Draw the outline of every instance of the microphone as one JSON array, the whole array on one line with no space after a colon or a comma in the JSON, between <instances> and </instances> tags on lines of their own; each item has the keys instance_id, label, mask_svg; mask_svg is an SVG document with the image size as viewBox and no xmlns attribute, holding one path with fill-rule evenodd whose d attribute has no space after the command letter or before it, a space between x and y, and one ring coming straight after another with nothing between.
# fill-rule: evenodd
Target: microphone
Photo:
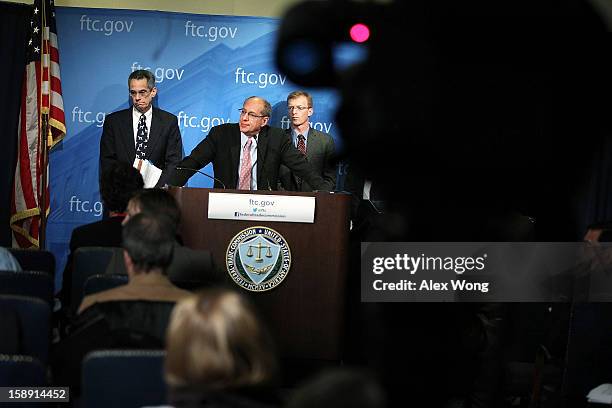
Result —
<instances>
[{"instance_id":1,"label":"microphone","mask_svg":"<svg viewBox=\"0 0 612 408\"><path fill-rule=\"evenodd\" d=\"M223 189L226 189L226 187L224 183L221 180L210 175L200 171L196 169L184 167L175 167L175 170L183 170L196 172L205 176L217 182L222 185Z\"/></svg>"},{"instance_id":2,"label":"microphone","mask_svg":"<svg viewBox=\"0 0 612 408\"><path fill-rule=\"evenodd\" d=\"M378 199L374 198L373 190L373 184L371 180L366 179L364 180L363 195L363 199L369 203L374 210L378 215L385 213L385 201L380 199L380 196ZM367 188L367 194L365 193ZM380 190L380 187L377 188Z\"/></svg>"},{"instance_id":3,"label":"microphone","mask_svg":"<svg viewBox=\"0 0 612 408\"><path fill-rule=\"evenodd\" d=\"M265 173L265 156L263 153L261 156L261 160L262 166L261 164L262 174L262 180ZM273 191L272 190L269 179L266 175L265 179L267 184L267 188L269 191ZM258 162L260 158L259 156L260 152L259 153L258 145L256 145L256 146L258 153Z\"/></svg>"}]
</instances>

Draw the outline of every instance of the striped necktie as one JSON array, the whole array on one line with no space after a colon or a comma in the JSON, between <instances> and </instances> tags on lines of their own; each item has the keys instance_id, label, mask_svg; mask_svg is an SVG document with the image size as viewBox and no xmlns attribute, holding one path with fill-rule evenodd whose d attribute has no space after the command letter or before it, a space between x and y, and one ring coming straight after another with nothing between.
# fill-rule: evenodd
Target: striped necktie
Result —
<instances>
[{"instance_id":1,"label":"striped necktie","mask_svg":"<svg viewBox=\"0 0 612 408\"><path fill-rule=\"evenodd\" d=\"M239 181L238 189L243 190L251 190L251 174L252 170L251 157L251 153L252 137L248 137L247 141L243 149L243 154L242 163L240 168Z\"/></svg>"}]
</instances>

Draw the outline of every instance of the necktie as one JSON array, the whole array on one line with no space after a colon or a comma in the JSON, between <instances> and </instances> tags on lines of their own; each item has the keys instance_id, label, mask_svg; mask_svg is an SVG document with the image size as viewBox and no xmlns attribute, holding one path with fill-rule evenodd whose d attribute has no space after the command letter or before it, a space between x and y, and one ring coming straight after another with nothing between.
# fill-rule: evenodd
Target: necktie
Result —
<instances>
[{"instance_id":1,"label":"necktie","mask_svg":"<svg viewBox=\"0 0 612 408\"><path fill-rule=\"evenodd\" d=\"M305 156L306 154L306 150L305 137L301 134L300 133L297 137L297 148L300 152L301 154ZM297 191L302 191L302 184L303 182L301 178L297 176L294 176L297 189Z\"/></svg>"},{"instance_id":2,"label":"necktie","mask_svg":"<svg viewBox=\"0 0 612 408\"><path fill-rule=\"evenodd\" d=\"M306 155L306 150L305 137L301 134L299 134L297 138L298 138L297 147L300 152L304 155Z\"/></svg>"},{"instance_id":3,"label":"necktie","mask_svg":"<svg viewBox=\"0 0 612 408\"><path fill-rule=\"evenodd\" d=\"M148 139L148 135L145 114L141 114L138 124L136 139L136 158L145 160L145 155Z\"/></svg>"},{"instance_id":4,"label":"necktie","mask_svg":"<svg viewBox=\"0 0 612 408\"><path fill-rule=\"evenodd\" d=\"M242 158L242 162L240 170L239 181L238 189L243 190L251 190L251 174L252 170L251 157L250 153L252 141L252 137L248 137L248 139L243 149Z\"/></svg>"}]
</instances>

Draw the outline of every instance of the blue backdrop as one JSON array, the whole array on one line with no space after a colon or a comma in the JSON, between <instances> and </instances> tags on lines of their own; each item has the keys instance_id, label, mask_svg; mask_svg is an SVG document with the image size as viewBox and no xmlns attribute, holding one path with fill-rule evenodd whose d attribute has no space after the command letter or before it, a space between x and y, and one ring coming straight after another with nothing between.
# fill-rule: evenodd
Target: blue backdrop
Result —
<instances>
[{"instance_id":1,"label":"blue backdrop","mask_svg":"<svg viewBox=\"0 0 612 408\"><path fill-rule=\"evenodd\" d=\"M286 94L298 88L276 69L274 62L274 47L279 20L270 18L201 15L180 13L56 7L62 82L67 131L65 139L50 154L51 211L48 224L47 247L56 255L58 272L55 285L59 288L72 230L79 225L100 220L103 210L98 190L99 144L105 115L129 106L127 76L136 69L149 69L155 74L158 88L157 106L178 116L186 155L206 136L211 127L223 123L239 121L238 110L247 96L256 95L267 98L273 106L272 126L287 128ZM340 146L337 129L332 121L338 101L338 95L332 91L310 90L314 98L315 112L311 119L313 126L333 135ZM212 187L212 180L197 174L189 181L188 186ZM203 170L211 175L213 171L210 165Z\"/></svg>"}]
</instances>

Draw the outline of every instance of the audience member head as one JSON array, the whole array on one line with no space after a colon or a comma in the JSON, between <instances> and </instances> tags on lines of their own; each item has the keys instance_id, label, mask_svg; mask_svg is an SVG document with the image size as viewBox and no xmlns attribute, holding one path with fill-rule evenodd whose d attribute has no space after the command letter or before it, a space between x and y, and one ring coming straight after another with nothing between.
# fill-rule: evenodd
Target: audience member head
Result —
<instances>
[{"instance_id":1,"label":"audience member head","mask_svg":"<svg viewBox=\"0 0 612 408\"><path fill-rule=\"evenodd\" d=\"M124 212L130 199L135 192L143 188L144 185L142 177L137 169L126 163L120 162L116 162L114 165L102 173L100 184L100 192L104 205L109 212Z\"/></svg>"},{"instance_id":2,"label":"audience member head","mask_svg":"<svg viewBox=\"0 0 612 408\"><path fill-rule=\"evenodd\" d=\"M586 242L591 242L595 243L600 242L612 242L612 222L608 221L598 222L591 224L587 226L587 230L583 239Z\"/></svg>"},{"instance_id":3,"label":"audience member head","mask_svg":"<svg viewBox=\"0 0 612 408\"><path fill-rule=\"evenodd\" d=\"M123 225L122 234L124 253L124 258L126 265L127 272L130 277L140 273L159 272L164 272L169 265L172 259L175 239L173 226L173 222L165 214L157 214L141 213L133 216Z\"/></svg>"},{"instance_id":4,"label":"audience member head","mask_svg":"<svg viewBox=\"0 0 612 408\"><path fill-rule=\"evenodd\" d=\"M145 189L136 193L130 200L127 206L127 215L124 222L128 222L129 218L141 212L155 215L162 214L168 217L176 234L180 221L180 210L173 196L165 190L161 189Z\"/></svg>"},{"instance_id":5,"label":"audience member head","mask_svg":"<svg viewBox=\"0 0 612 408\"><path fill-rule=\"evenodd\" d=\"M271 338L254 312L254 307L240 294L227 290L215 289L203 291L178 303L173 312L167 334L167 352L165 374L167 383L174 389L186 388L190 389L225 390L271 384L275 379L277 366Z\"/></svg>"},{"instance_id":6,"label":"audience member head","mask_svg":"<svg viewBox=\"0 0 612 408\"><path fill-rule=\"evenodd\" d=\"M22 269L21 265L8 249L0 247L0 270L7 271L21 271Z\"/></svg>"},{"instance_id":7,"label":"audience member head","mask_svg":"<svg viewBox=\"0 0 612 408\"><path fill-rule=\"evenodd\" d=\"M288 408L332 407L339 408L381 408L385 406L385 395L383 389L371 376L360 370L342 369L334 369L321 373L310 380L296 390L287 404Z\"/></svg>"}]
</instances>

